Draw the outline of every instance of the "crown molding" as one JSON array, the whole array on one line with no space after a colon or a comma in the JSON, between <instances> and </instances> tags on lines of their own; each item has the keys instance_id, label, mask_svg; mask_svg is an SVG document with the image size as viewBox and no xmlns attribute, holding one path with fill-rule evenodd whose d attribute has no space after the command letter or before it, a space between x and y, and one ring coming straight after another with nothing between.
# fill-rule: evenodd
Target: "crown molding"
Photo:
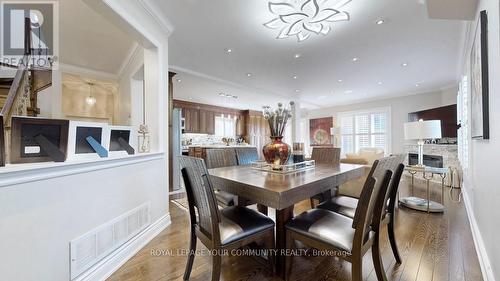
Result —
<instances>
[{"instance_id":1,"label":"crown molding","mask_svg":"<svg viewBox=\"0 0 500 281\"><path fill-rule=\"evenodd\" d=\"M166 16L166 15L161 14L160 10L161 10L156 3L149 0L138 0L138 2L151 17L158 23L160 27L169 37L174 30L174 25L170 22Z\"/></svg>"},{"instance_id":2,"label":"crown molding","mask_svg":"<svg viewBox=\"0 0 500 281\"><path fill-rule=\"evenodd\" d=\"M119 77L115 74L102 71L95 70L84 67L69 64L59 63L59 70L64 73L68 73L70 74L84 76L101 80L104 80L112 82L117 82Z\"/></svg>"}]
</instances>

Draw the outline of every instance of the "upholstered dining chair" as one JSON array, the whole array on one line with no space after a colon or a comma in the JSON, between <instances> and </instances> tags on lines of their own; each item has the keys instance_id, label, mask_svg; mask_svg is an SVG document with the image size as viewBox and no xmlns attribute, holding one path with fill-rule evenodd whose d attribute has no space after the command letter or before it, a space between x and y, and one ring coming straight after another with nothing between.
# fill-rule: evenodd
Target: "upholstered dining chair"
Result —
<instances>
[{"instance_id":1,"label":"upholstered dining chair","mask_svg":"<svg viewBox=\"0 0 500 281\"><path fill-rule=\"evenodd\" d=\"M370 175L368 176L360 196L359 205L352 219L332 211L316 208L305 212L292 219L286 226L286 243L287 249L293 249L294 245L297 240L310 247L321 250L335 251L337 257L346 260L352 264L352 281L362 281L363 277L362 273L363 257L371 247L375 270L377 274L378 280L387 280L384 269L380 261L380 250L375 240L376 236L374 231L371 226L373 216L378 216L373 212L382 209L377 206L384 203L384 196L388 187L392 172L384 168L386 159L382 159L374 162ZM286 256L285 280L289 280L292 261L292 256Z\"/></svg>"},{"instance_id":2,"label":"upholstered dining chair","mask_svg":"<svg viewBox=\"0 0 500 281\"><path fill-rule=\"evenodd\" d=\"M323 164L340 165L340 155L341 149L333 147L313 147L311 156L311 160L314 160L316 164ZM320 204L324 199L322 194L318 194L310 198L310 204L312 209L316 206L315 201L316 199Z\"/></svg>"},{"instance_id":3,"label":"upholstered dining chair","mask_svg":"<svg viewBox=\"0 0 500 281\"><path fill-rule=\"evenodd\" d=\"M206 165L208 169L223 167L233 166L237 166L238 162L235 150L233 149L226 148L222 149L206 149ZM219 204L223 207L233 206L238 204L238 197L235 195L224 191L218 190L216 187L215 192L216 198Z\"/></svg>"},{"instance_id":4,"label":"upholstered dining chair","mask_svg":"<svg viewBox=\"0 0 500 281\"><path fill-rule=\"evenodd\" d=\"M395 207L397 203L397 194L402 174L404 170L404 163L405 155L396 155L388 157L388 161L382 162L385 166L384 168L393 172L392 178L384 198L385 201L384 208L379 212L380 216L378 219L374 218L372 228L375 230L384 226L387 225L388 235L393 254L397 263L400 264L401 260L395 237ZM359 202L357 198L346 196L337 196L329 200L318 205L318 208L330 210L351 218L353 218ZM381 163L378 163L379 167L381 167ZM377 236L380 234L377 231Z\"/></svg>"},{"instance_id":5,"label":"upholstered dining chair","mask_svg":"<svg viewBox=\"0 0 500 281\"><path fill-rule=\"evenodd\" d=\"M258 160L259 158L258 152L256 147L237 147L235 148L237 159L238 165L249 165L253 162Z\"/></svg>"},{"instance_id":6,"label":"upholstered dining chair","mask_svg":"<svg viewBox=\"0 0 500 281\"><path fill-rule=\"evenodd\" d=\"M250 209L239 206L233 206L219 210L210 178L203 159L185 156L179 156L180 160L181 170L187 193L191 226L190 249L187 263L184 275L184 280L189 280L195 256L197 237L209 250L219 253L226 251L230 253L233 250L250 244L256 242L264 243L268 249L274 249L274 223L270 218ZM221 266L221 255L216 254L212 256L212 281L218 281L220 278ZM273 257L270 253L268 257L270 263L271 271L274 272L274 262Z\"/></svg>"}]
</instances>

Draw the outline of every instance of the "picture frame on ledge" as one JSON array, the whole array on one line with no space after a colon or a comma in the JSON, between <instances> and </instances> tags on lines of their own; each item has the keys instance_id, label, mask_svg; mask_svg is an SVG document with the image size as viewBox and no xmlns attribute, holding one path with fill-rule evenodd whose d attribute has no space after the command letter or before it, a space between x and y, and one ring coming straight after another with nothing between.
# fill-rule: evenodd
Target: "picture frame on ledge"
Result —
<instances>
[{"instance_id":1,"label":"picture frame on ledge","mask_svg":"<svg viewBox=\"0 0 500 281\"><path fill-rule=\"evenodd\" d=\"M109 147L109 131L108 124L104 123L74 121L70 121L69 125L68 148L68 160L74 161L83 160L97 160L108 157L108 152L107 147Z\"/></svg>"},{"instance_id":2,"label":"picture frame on ledge","mask_svg":"<svg viewBox=\"0 0 500 281\"><path fill-rule=\"evenodd\" d=\"M137 130L130 126L108 126L109 134L107 134L109 137L107 149L110 156L123 156L132 155L136 154L137 140Z\"/></svg>"},{"instance_id":3,"label":"picture frame on ledge","mask_svg":"<svg viewBox=\"0 0 500 281\"><path fill-rule=\"evenodd\" d=\"M488 24L487 13L485 10L480 12L479 19L475 30L475 34L470 55L471 98L471 135L473 139L489 139L489 84L488 61Z\"/></svg>"},{"instance_id":4,"label":"picture frame on ledge","mask_svg":"<svg viewBox=\"0 0 500 281\"><path fill-rule=\"evenodd\" d=\"M14 116L11 122L11 138L10 161L11 164L46 162L64 162L67 157L69 120L39 118L35 117L22 117Z\"/></svg>"}]
</instances>

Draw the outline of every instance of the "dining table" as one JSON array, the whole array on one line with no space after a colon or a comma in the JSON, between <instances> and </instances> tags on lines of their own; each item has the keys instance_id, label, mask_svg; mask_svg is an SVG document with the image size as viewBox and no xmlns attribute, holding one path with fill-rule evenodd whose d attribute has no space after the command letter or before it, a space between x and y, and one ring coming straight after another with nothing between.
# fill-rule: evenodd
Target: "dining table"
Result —
<instances>
[{"instance_id":1,"label":"dining table","mask_svg":"<svg viewBox=\"0 0 500 281\"><path fill-rule=\"evenodd\" d=\"M365 169L364 165L346 164L341 163L337 165L327 164L316 164L315 168L287 173L260 170L251 166L234 166L209 169L210 178L216 188L255 202L260 206L276 209L276 245L277 253L276 260L277 274L283 278L285 270L285 255L286 251L285 242L286 225L293 217L294 205L304 200L308 200L315 195L322 194L324 200L329 200L340 185L348 181L363 177Z\"/></svg>"}]
</instances>

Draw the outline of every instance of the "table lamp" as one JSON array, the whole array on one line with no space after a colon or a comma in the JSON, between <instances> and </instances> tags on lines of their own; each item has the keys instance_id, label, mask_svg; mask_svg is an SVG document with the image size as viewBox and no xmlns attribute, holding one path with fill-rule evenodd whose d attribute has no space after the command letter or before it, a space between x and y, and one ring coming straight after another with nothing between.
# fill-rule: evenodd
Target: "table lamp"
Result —
<instances>
[{"instance_id":1,"label":"table lamp","mask_svg":"<svg viewBox=\"0 0 500 281\"><path fill-rule=\"evenodd\" d=\"M432 120L426 121L421 120L414 122L408 122L404 124L404 134L406 140L418 140L418 163L416 166L422 167L426 166L423 163L423 152L424 140L429 139L437 139L442 137L441 132L441 120Z\"/></svg>"}]
</instances>

